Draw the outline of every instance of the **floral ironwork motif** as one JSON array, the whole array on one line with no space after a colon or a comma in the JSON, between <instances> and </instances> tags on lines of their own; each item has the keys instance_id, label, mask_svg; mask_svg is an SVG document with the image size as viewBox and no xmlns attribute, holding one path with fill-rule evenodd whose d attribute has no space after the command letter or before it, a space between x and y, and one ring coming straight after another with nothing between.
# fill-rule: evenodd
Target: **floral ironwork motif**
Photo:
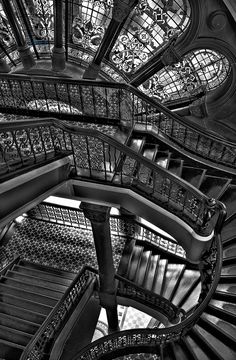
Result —
<instances>
[{"instance_id":1,"label":"floral ironwork motif","mask_svg":"<svg viewBox=\"0 0 236 360\"><path fill-rule=\"evenodd\" d=\"M6 16L1 3L0 4L0 41L3 45L8 46L10 46L15 43L15 40L10 27Z\"/></svg>"},{"instance_id":2,"label":"floral ironwork motif","mask_svg":"<svg viewBox=\"0 0 236 360\"><path fill-rule=\"evenodd\" d=\"M107 0L89 1L81 1L78 8L75 11L72 24L72 43L80 45L85 48L89 48L93 50L97 49L102 39L108 24L111 18L112 0Z\"/></svg>"},{"instance_id":3,"label":"floral ironwork motif","mask_svg":"<svg viewBox=\"0 0 236 360\"><path fill-rule=\"evenodd\" d=\"M225 56L215 51L208 49L201 49L188 53L180 62L167 66L150 78L143 84L139 88L148 95L157 99L163 102L174 100L182 98L187 98L195 96L197 94L211 90L219 86L227 77L230 70L230 66L229 62Z\"/></svg>"},{"instance_id":4,"label":"floral ironwork motif","mask_svg":"<svg viewBox=\"0 0 236 360\"><path fill-rule=\"evenodd\" d=\"M111 54L111 60L120 70L126 73L131 73L143 64L147 62L149 58L157 52L161 48L169 42L176 36L180 34L185 30L189 23L190 17L190 7L187 0L175 0L171 1L163 0L141 0L132 13L124 26L123 30L116 43Z\"/></svg>"},{"instance_id":5,"label":"floral ironwork motif","mask_svg":"<svg viewBox=\"0 0 236 360\"><path fill-rule=\"evenodd\" d=\"M54 25L53 4L53 0L32 0L34 5L34 6L28 4L28 2L25 2L25 6L27 10L34 34L35 38L35 45L39 47L40 52L44 52L41 48L42 44L44 47L49 45L50 41L52 41L54 37Z\"/></svg>"}]
</instances>

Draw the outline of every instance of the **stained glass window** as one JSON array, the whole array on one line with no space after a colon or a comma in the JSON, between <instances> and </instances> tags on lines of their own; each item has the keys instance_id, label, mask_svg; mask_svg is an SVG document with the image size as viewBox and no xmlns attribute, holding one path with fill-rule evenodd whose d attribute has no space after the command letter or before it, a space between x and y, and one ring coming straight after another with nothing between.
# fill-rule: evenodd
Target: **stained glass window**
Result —
<instances>
[{"instance_id":1,"label":"stained glass window","mask_svg":"<svg viewBox=\"0 0 236 360\"><path fill-rule=\"evenodd\" d=\"M149 58L153 55L176 36L181 34L185 30L189 23L190 19L190 6L187 0L140 0L128 19L114 47L110 57L113 63L122 71L130 74L149 60Z\"/></svg>"},{"instance_id":2,"label":"stained glass window","mask_svg":"<svg viewBox=\"0 0 236 360\"><path fill-rule=\"evenodd\" d=\"M47 52L51 50L50 42L53 41L54 35L54 25L53 4L53 0L24 0L26 9L30 20L33 31L33 35L35 39L34 41L38 51L41 52Z\"/></svg>"},{"instance_id":3,"label":"stained glass window","mask_svg":"<svg viewBox=\"0 0 236 360\"><path fill-rule=\"evenodd\" d=\"M101 41L112 16L112 6L113 2L109 0L101 0L93 1L83 0L74 3L73 11L72 32L71 36L72 38L72 43L80 45L85 48L89 48L96 51Z\"/></svg>"},{"instance_id":4,"label":"stained glass window","mask_svg":"<svg viewBox=\"0 0 236 360\"><path fill-rule=\"evenodd\" d=\"M226 79L230 69L230 64L226 57L218 52L208 49L200 49L189 53L183 57L183 60L173 65L166 67L147 80L145 83L140 86L140 90L150 96L158 99L163 102L184 98L189 98L194 96L197 94L211 90L217 87Z\"/></svg>"},{"instance_id":5,"label":"stained glass window","mask_svg":"<svg viewBox=\"0 0 236 360\"><path fill-rule=\"evenodd\" d=\"M15 44L15 40L13 34L6 16L1 3L0 4L0 40L3 46L7 47L12 45Z\"/></svg>"}]
</instances>

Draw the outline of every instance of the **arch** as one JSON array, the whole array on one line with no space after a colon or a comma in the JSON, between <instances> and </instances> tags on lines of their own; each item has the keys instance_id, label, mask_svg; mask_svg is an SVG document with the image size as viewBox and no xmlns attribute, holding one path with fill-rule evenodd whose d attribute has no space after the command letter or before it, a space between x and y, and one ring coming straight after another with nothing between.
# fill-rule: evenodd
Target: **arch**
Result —
<instances>
[{"instance_id":1,"label":"arch","mask_svg":"<svg viewBox=\"0 0 236 360\"><path fill-rule=\"evenodd\" d=\"M148 80L139 87L141 91L151 97L157 98L160 102L167 102L179 99L187 99L192 98L201 93L209 92L211 90L215 89L221 85L227 78L231 68L230 63L226 56L219 52L212 49L196 49L184 55L180 62L167 66L148 79Z\"/></svg>"}]
</instances>

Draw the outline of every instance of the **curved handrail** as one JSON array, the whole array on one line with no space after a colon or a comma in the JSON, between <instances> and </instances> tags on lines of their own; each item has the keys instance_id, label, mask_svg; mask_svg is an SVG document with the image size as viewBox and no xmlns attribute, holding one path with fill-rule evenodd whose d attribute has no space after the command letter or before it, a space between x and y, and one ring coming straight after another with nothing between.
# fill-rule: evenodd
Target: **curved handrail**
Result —
<instances>
[{"instance_id":1,"label":"curved handrail","mask_svg":"<svg viewBox=\"0 0 236 360\"><path fill-rule=\"evenodd\" d=\"M150 198L155 202L181 218L185 221L199 234L203 236L207 236L211 235L218 219L221 207L221 203L209 198L187 182L181 179L167 170L139 154L127 146L122 144L97 130L78 127L64 124L62 121L54 119L45 119L45 122L40 120L37 128L37 122L33 121L22 121L9 124L3 123L0 132L3 136L7 136L6 147L9 147L9 143L13 142L15 147L13 150L19 153L21 158L21 147L27 148L27 140L30 151L39 145L43 155L48 155L47 150L58 152L66 150L73 153L74 160L74 164L77 174L82 177L104 181L113 185L125 186L140 192ZM25 132L26 139L23 136L24 141L18 140L16 134L19 129ZM4 157L4 150L0 150L0 156L2 151ZM28 162L27 151L25 156ZM36 136L36 141L32 137ZM42 132L45 128L45 134ZM2 149L5 143L3 141ZM36 145L31 143L36 142ZM46 140L44 143L44 136Z\"/></svg>"},{"instance_id":2,"label":"curved handrail","mask_svg":"<svg viewBox=\"0 0 236 360\"><path fill-rule=\"evenodd\" d=\"M1 74L0 84L4 90L2 91L0 99L0 106L14 110L15 108L33 111L46 111L38 104L35 109L30 104L30 100L35 101L42 100L49 101L53 100L58 106L56 111L61 115L66 113L59 106L65 103L72 108L78 108L82 117L91 116L98 118L115 119L118 121L125 120L131 124L140 123L146 125L153 125L160 133L165 135L175 143L192 152L197 152L199 156L212 161L223 164L232 168L236 167L236 144L208 132L194 124L188 124L186 120L177 115L156 100L147 96L131 85L123 83L109 83L102 81L80 80L73 80L65 78L51 78L40 76L31 76L16 74Z\"/></svg>"},{"instance_id":3,"label":"curved handrail","mask_svg":"<svg viewBox=\"0 0 236 360\"><path fill-rule=\"evenodd\" d=\"M171 341L178 341L180 337L184 336L196 323L211 299L213 294L215 291L220 278L222 263L222 247L220 235L216 234L211 249L213 250L208 252L207 261L207 266L211 264L211 276L205 277L204 280L210 283L205 287L209 289L207 294L199 299L200 304L196 306L195 311L191 314L179 324L163 329L143 329L127 330L111 334L88 345L77 354L72 360L89 360L93 357L93 360L102 359L112 359L120 355L142 352L156 352L160 351L160 346ZM215 256L211 254L215 252Z\"/></svg>"},{"instance_id":4,"label":"curved handrail","mask_svg":"<svg viewBox=\"0 0 236 360\"><path fill-rule=\"evenodd\" d=\"M29 217L45 221L53 221L53 223L63 224L74 227L76 222L77 226L91 230L91 223L85 218L81 209L74 208L67 205L66 206L50 203L45 200L28 211L27 214ZM184 249L174 240L164 235L135 219L127 218L126 229L125 236L134 237L140 241L144 241L157 247L164 251L180 258L184 261L188 262ZM126 217L123 215L110 215L110 227L111 231L115 231L118 236L120 234L119 225L119 221L125 221ZM143 231L140 233L134 233L134 227L136 224ZM115 221L115 225L113 227L113 221ZM79 216L76 216L78 212ZM70 218L73 217L73 220Z\"/></svg>"},{"instance_id":5,"label":"curved handrail","mask_svg":"<svg viewBox=\"0 0 236 360\"><path fill-rule=\"evenodd\" d=\"M80 299L87 287L94 277L94 274L90 272L88 268L85 265L76 276L69 287L58 302L51 312L42 325L38 330L32 339L25 348L19 360L34 360L36 355L38 360L43 359L45 352L55 339L56 334L61 330L66 321L72 313L78 303Z\"/></svg>"}]
</instances>

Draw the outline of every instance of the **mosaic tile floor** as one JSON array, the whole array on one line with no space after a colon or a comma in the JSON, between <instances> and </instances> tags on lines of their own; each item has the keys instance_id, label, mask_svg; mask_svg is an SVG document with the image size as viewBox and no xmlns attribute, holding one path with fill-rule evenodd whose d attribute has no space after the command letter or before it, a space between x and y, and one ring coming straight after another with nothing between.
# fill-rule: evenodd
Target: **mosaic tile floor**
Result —
<instances>
[{"instance_id":1,"label":"mosaic tile floor","mask_svg":"<svg viewBox=\"0 0 236 360\"><path fill-rule=\"evenodd\" d=\"M37 263L77 273L85 264L97 268L97 263L95 250L92 233L91 231L35 220L26 217L21 223L16 225L15 231L9 241L5 246L5 251L9 258L19 255L26 260ZM117 270L125 243L125 239L117 236L112 235L113 257L115 267Z\"/></svg>"}]
</instances>

